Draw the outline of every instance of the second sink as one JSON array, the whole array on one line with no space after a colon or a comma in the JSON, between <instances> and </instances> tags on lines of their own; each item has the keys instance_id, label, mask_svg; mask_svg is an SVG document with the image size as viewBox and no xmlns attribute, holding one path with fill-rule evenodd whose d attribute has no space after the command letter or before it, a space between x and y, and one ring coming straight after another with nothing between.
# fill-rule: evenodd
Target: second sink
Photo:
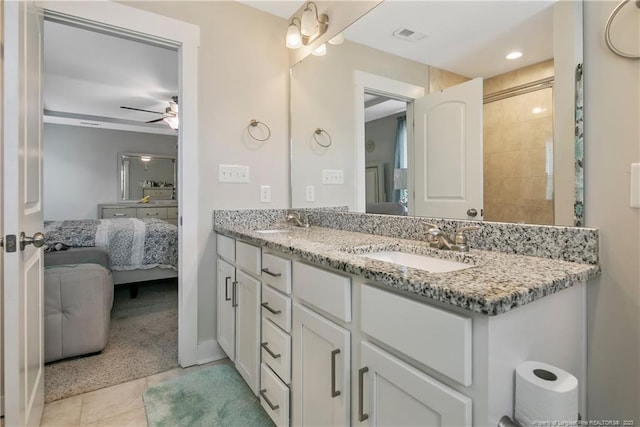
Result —
<instances>
[{"instance_id":1,"label":"second sink","mask_svg":"<svg viewBox=\"0 0 640 427\"><path fill-rule=\"evenodd\" d=\"M457 271L467 269L475 265L456 261L442 259L425 255L409 253L393 250L388 251L381 251L361 254L361 256L373 259L401 265L434 273L440 273Z\"/></svg>"}]
</instances>

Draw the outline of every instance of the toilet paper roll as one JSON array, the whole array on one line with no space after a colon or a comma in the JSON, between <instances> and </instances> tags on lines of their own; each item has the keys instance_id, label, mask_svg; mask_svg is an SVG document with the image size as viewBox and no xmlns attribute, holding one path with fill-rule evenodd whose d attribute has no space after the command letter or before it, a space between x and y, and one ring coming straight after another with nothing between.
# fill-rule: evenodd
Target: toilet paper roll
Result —
<instances>
[{"instance_id":1,"label":"toilet paper roll","mask_svg":"<svg viewBox=\"0 0 640 427\"><path fill-rule=\"evenodd\" d=\"M576 421L578 417L578 382L575 376L557 367L542 362L532 361L521 362L516 368L515 403L514 417L522 426L529 427L536 425L541 426L541 422L568 421Z\"/></svg>"}]
</instances>

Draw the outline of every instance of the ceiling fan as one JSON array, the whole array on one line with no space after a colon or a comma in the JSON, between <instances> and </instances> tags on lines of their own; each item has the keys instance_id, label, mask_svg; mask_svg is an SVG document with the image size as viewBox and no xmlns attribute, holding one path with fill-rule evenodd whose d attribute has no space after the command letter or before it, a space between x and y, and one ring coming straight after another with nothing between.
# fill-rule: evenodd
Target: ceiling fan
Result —
<instances>
[{"instance_id":1,"label":"ceiling fan","mask_svg":"<svg viewBox=\"0 0 640 427\"><path fill-rule=\"evenodd\" d=\"M178 129L179 122L178 117L178 96L173 96L171 101L169 101L169 106L165 108L165 112L161 112L137 108L133 107L122 106L119 108L125 109L145 112L157 114L162 114L164 117L144 122L147 123L153 123L161 121L165 121L172 129Z\"/></svg>"}]
</instances>

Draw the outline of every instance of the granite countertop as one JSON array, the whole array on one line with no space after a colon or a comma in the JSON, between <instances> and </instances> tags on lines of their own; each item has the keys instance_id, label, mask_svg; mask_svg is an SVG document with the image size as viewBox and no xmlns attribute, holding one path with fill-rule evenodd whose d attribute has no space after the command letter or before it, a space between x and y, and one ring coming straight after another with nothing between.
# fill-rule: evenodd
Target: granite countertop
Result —
<instances>
[{"instance_id":1,"label":"granite countertop","mask_svg":"<svg viewBox=\"0 0 640 427\"><path fill-rule=\"evenodd\" d=\"M430 248L426 242L313 226L306 228L293 227L288 224L273 224L265 229L285 229L285 232L259 233L247 226L215 225L214 231L283 253L297 256L306 261L352 274L395 288L478 313L489 315L501 314L599 275L600 269L599 265L473 249L465 253ZM443 273L434 273L364 257L362 253L393 249L473 264L473 268Z\"/></svg>"}]
</instances>

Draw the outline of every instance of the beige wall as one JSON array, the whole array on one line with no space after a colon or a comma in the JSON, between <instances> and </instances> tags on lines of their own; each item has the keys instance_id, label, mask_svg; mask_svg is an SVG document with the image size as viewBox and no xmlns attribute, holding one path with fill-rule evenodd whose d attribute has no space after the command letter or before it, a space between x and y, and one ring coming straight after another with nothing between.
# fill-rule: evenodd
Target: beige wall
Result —
<instances>
[{"instance_id":1,"label":"beige wall","mask_svg":"<svg viewBox=\"0 0 640 427\"><path fill-rule=\"evenodd\" d=\"M547 174L547 162L552 166L553 158L553 104L552 89L549 88L485 104L483 111L484 149L484 219L489 221L534 223L535 224L554 224L553 205L553 169ZM554 75L554 63L550 60L484 80L484 91L485 95ZM533 112L535 108L539 108L541 112Z\"/></svg>"},{"instance_id":2,"label":"beige wall","mask_svg":"<svg viewBox=\"0 0 640 427\"><path fill-rule=\"evenodd\" d=\"M590 418L601 420L635 420L635 425L640 425L640 209L629 208L629 165L640 160L640 62L617 57L606 48L603 39L603 32L607 18L619 1L585 1L585 138L586 226L600 228L600 251L602 275L588 285L588 405ZM620 45L632 52L638 52L640 47L640 13L630 2L621 13L613 32Z\"/></svg>"},{"instance_id":3,"label":"beige wall","mask_svg":"<svg viewBox=\"0 0 640 427\"><path fill-rule=\"evenodd\" d=\"M198 292L199 310L199 342L215 339L215 241L212 230L212 213L214 209L285 208L290 204L289 193L288 91L289 53L284 44L285 20L233 1L132 1L125 4L184 21L200 26L199 71L199 170L200 192L199 215L199 288ZM218 183L218 164L237 164L250 166L250 184ZM252 118L267 123L271 130L271 139L261 144L248 138L246 128ZM271 185L272 203L260 203L259 194L260 185Z\"/></svg>"}]
</instances>

